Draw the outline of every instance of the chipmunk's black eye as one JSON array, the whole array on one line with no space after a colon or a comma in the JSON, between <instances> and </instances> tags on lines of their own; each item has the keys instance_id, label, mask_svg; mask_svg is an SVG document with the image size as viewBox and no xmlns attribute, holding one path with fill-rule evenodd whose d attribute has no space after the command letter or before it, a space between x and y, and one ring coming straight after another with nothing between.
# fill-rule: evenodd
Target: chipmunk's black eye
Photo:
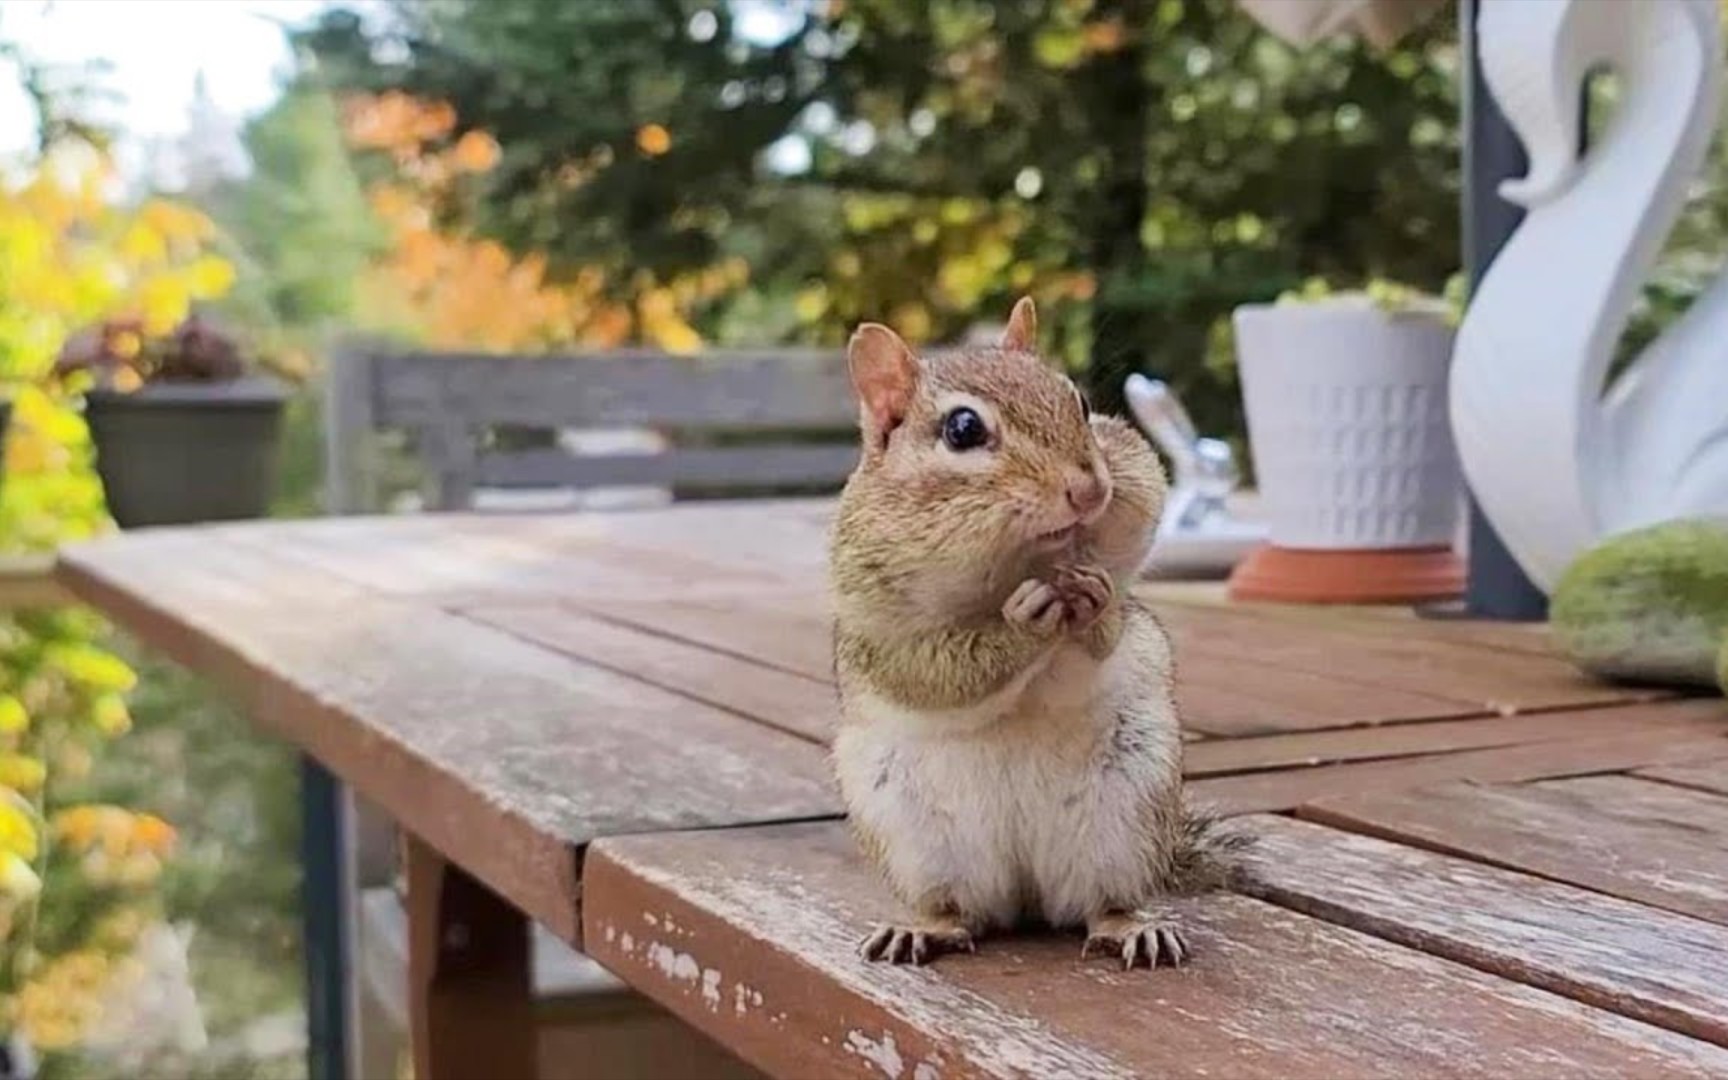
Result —
<instances>
[{"instance_id":1,"label":"chipmunk's black eye","mask_svg":"<svg viewBox=\"0 0 1728 1080\"><path fill-rule=\"evenodd\" d=\"M984 445L988 440L988 430L982 417L973 409L962 406L952 410L943 418L941 432L943 440L947 446L956 451L965 451Z\"/></svg>"}]
</instances>

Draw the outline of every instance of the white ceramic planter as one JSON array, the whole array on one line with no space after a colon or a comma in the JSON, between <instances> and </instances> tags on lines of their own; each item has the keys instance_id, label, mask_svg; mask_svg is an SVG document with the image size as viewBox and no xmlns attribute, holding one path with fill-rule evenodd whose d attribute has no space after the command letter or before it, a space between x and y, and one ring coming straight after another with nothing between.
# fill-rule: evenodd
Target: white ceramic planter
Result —
<instances>
[{"instance_id":1,"label":"white ceramic planter","mask_svg":"<svg viewBox=\"0 0 1728 1080\"><path fill-rule=\"evenodd\" d=\"M1254 466L1273 544L1298 549L1386 549L1453 545L1459 526L1463 484L1448 417L1447 377L1454 333L1440 315L1423 311L1390 314L1364 300L1345 299L1301 304L1244 306L1235 312L1236 339Z\"/></svg>"}]
</instances>

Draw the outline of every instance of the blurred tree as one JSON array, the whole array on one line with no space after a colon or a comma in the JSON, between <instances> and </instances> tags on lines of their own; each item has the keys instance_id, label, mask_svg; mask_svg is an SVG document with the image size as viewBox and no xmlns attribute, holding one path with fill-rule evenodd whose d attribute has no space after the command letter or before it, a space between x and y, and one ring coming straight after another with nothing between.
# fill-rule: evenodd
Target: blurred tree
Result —
<instances>
[{"instance_id":1,"label":"blurred tree","mask_svg":"<svg viewBox=\"0 0 1728 1080\"><path fill-rule=\"evenodd\" d=\"M1112 406L1126 371L1150 368L1172 379L1208 425L1232 417L1238 402L1230 372L1202 366L1213 324L1238 303L1269 298L1307 274L1351 280L1387 276L1438 290L1457 262L1454 51L1434 32L1378 57L1347 41L1297 53L1265 35L1224 0L1049 0L1008 4L855 0L838 17L852 43L834 74L877 137L870 154L832 155L823 173L841 182L1019 202L1028 221L1006 266L983 249L981 298L999 311L1022 282L1044 279L1052 267L1083 269L1096 276L1088 353L1095 397Z\"/></svg>"},{"instance_id":2,"label":"blurred tree","mask_svg":"<svg viewBox=\"0 0 1728 1080\"><path fill-rule=\"evenodd\" d=\"M485 227L512 247L553 252L555 269L588 261L667 274L742 253L758 286L793 296L805 336L834 341L859 317L890 318L917 338L952 339L980 316L999 318L1018 291L1071 302L1048 311L1055 341L1071 360L1086 360L1100 401L1113 405L1126 370L1147 367L1174 380L1205 424L1235 424L1239 405L1229 365L1204 362L1218 320L1239 302L1268 298L1314 273L1345 282L1379 276L1437 290L1456 265L1455 53L1443 24L1383 55L1344 41L1297 53L1261 33L1226 0L851 0L793 4L660 0L551 5L532 0L438 0L399 4L372 28L348 13L331 13L302 37L341 87L398 88L453 104L461 126L488 129L507 150L485 202Z\"/></svg>"},{"instance_id":3,"label":"blurred tree","mask_svg":"<svg viewBox=\"0 0 1728 1080\"><path fill-rule=\"evenodd\" d=\"M252 165L252 175L223 194L214 210L260 272L253 278L266 284L270 308L281 321L297 326L317 326L353 315L356 282L368 259L382 247L384 239L344 145L338 109L311 72L297 78L274 105L247 124L243 140Z\"/></svg>"},{"instance_id":4,"label":"blurred tree","mask_svg":"<svg viewBox=\"0 0 1728 1080\"><path fill-rule=\"evenodd\" d=\"M462 129L487 131L505 151L490 173L483 218L491 232L518 250L544 252L564 267L597 266L666 275L715 262L732 212L748 205L768 209L757 164L759 153L788 130L809 101L822 64L803 46L815 22L778 44L762 47L743 38L729 9L679 0L608 0L604 3L545 3L540 0L411 0L393 4L385 29L369 36L359 17L339 11L328 14L299 41L316 55L335 85L352 90L396 90L452 105ZM380 60L379 47L395 51L399 59Z\"/></svg>"}]
</instances>

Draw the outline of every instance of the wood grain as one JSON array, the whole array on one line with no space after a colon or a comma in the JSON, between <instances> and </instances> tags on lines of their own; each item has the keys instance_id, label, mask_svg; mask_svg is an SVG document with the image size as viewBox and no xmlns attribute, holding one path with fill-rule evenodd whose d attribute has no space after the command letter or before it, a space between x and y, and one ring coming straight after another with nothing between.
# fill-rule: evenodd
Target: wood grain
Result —
<instances>
[{"instance_id":1,"label":"wood grain","mask_svg":"<svg viewBox=\"0 0 1728 1080\"><path fill-rule=\"evenodd\" d=\"M770 1072L783 1076L1004 1077L1278 1077L1693 1075L1728 1070L1728 1054L1715 1047L1251 899L1220 894L1183 901L1176 912L1189 928L1198 956L1188 970L1125 973L1105 960L1080 961L1077 937L990 938L975 956L950 957L927 969L892 968L859 960L852 946L864 928L895 910L838 825L815 824L608 840L595 845L585 870L587 936L596 957L678 1014Z\"/></svg>"},{"instance_id":2,"label":"wood grain","mask_svg":"<svg viewBox=\"0 0 1728 1080\"><path fill-rule=\"evenodd\" d=\"M1637 771L1634 775L1662 782L1728 796L1728 755L1712 760L1694 763L1654 767Z\"/></svg>"},{"instance_id":3,"label":"wood grain","mask_svg":"<svg viewBox=\"0 0 1728 1080\"><path fill-rule=\"evenodd\" d=\"M1404 723L1231 739L1210 739L1186 752L1186 774L1196 778L1296 767L1400 758L1627 734L1634 722L1640 732L1655 734L1671 730L1697 729L1700 712L1708 719L1710 708L1683 709L1671 717L1658 710L1594 709L1420 723Z\"/></svg>"},{"instance_id":4,"label":"wood grain","mask_svg":"<svg viewBox=\"0 0 1728 1080\"><path fill-rule=\"evenodd\" d=\"M1246 892L1296 910L1693 1036L1728 1046L1728 980L1723 979L1723 957L1728 956L1728 928L1582 889L1466 860L1290 819L1262 816L1241 823L1257 840L1247 857Z\"/></svg>"},{"instance_id":5,"label":"wood grain","mask_svg":"<svg viewBox=\"0 0 1728 1080\"><path fill-rule=\"evenodd\" d=\"M1452 701L1472 710L1501 713L1655 699L1675 696L1661 691L1593 682L1563 661L1551 657L1404 637L1398 632L1403 624L1384 621L1356 624L1341 622L1298 624L1258 618L1249 613L1223 609L1171 606L1162 613L1184 647L1183 659L1208 655L1243 666L1247 657L1255 667L1322 674L1367 687L1390 687L1406 693L1421 693Z\"/></svg>"},{"instance_id":6,"label":"wood grain","mask_svg":"<svg viewBox=\"0 0 1728 1080\"><path fill-rule=\"evenodd\" d=\"M375 424L415 428L454 414L475 423L506 423L539 427L665 425L688 427L755 428L766 426L851 428L857 418L843 354L839 351L760 349L756 350L708 350L697 360L650 350L612 350L602 353L536 356L530 360L483 354L378 352L372 357L376 383Z\"/></svg>"},{"instance_id":7,"label":"wood grain","mask_svg":"<svg viewBox=\"0 0 1728 1080\"><path fill-rule=\"evenodd\" d=\"M681 589L686 595L711 590L742 592L778 587L778 577L766 570L704 557L700 549L663 551L635 549L613 539L610 524L618 515L592 514L557 515L408 515L386 518L343 518L281 524L252 523L212 528L225 542L248 546L279 560L340 579L362 588L442 606L530 600L558 601L597 595L638 601ZM639 515L662 521L662 528L678 528L682 516ZM706 515L690 515L691 530L698 532L709 523Z\"/></svg>"},{"instance_id":8,"label":"wood grain","mask_svg":"<svg viewBox=\"0 0 1728 1080\"><path fill-rule=\"evenodd\" d=\"M554 449L482 454L477 461L477 481L483 485L524 488L679 485L715 489L780 485L837 490L857 465L858 451L853 444L815 444L775 443L766 445L676 449L654 454L576 456Z\"/></svg>"},{"instance_id":9,"label":"wood grain","mask_svg":"<svg viewBox=\"0 0 1728 1080\"><path fill-rule=\"evenodd\" d=\"M559 602L609 622L812 679L829 680L831 661L823 587L829 503L792 501L760 506L702 505L655 512L495 517L451 515L223 527L222 536L365 587L455 608ZM1367 617L1310 628L1291 621L1188 609L1170 615L1177 650L1180 701L1190 728L1212 735L1241 736L1471 716L1504 708L1548 707L1557 701L1602 703L1638 693L1586 683L1547 657L1423 642L1412 645L1391 632L1405 622ZM1494 668L1498 682L1528 677L1537 693L1500 699L1469 688L1464 659Z\"/></svg>"},{"instance_id":10,"label":"wood grain","mask_svg":"<svg viewBox=\"0 0 1728 1080\"><path fill-rule=\"evenodd\" d=\"M1721 924L1728 921L1728 797L1625 776L1579 776L1524 784L1443 786L1419 790L1387 791L1320 801L1301 808L1303 817L1470 857Z\"/></svg>"},{"instance_id":11,"label":"wood grain","mask_svg":"<svg viewBox=\"0 0 1728 1080\"><path fill-rule=\"evenodd\" d=\"M579 847L600 835L814 817L838 812L821 750L804 741L451 614L378 594L203 530L164 530L72 547L61 555L65 583L153 646L230 687L253 718L307 750L438 850L570 941L577 935L577 864Z\"/></svg>"},{"instance_id":12,"label":"wood grain","mask_svg":"<svg viewBox=\"0 0 1728 1080\"><path fill-rule=\"evenodd\" d=\"M828 683L584 614L565 607L525 604L465 609L464 615L566 654L759 721L815 742L827 743L837 718L836 690Z\"/></svg>"},{"instance_id":13,"label":"wood grain","mask_svg":"<svg viewBox=\"0 0 1728 1080\"><path fill-rule=\"evenodd\" d=\"M1226 656L1196 646L1190 629L1173 632L1177 671L1177 695L1185 726L1215 736L1245 737L1481 715L1482 710L1472 704L1388 686L1366 686L1327 675L1286 669L1263 668L1241 656Z\"/></svg>"},{"instance_id":14,"label":"wood grain","mask_svg":"<svg viewBox=\"0 0 1728 1080\"><path fill-rule=\"evenodd\" d=\"M415 1076L427 1080L465 1080L480 1076L530 1080L536 1075L528 925L522 914L412 836L405 845L408 886L409 983L411 1039Z\"/></svg>"},{"instance_id":15,"label":"wood grain","mask_svg":"<svg viewBox=\"0 0 1728 1080\"><path fill-rule=\"evenodd\" d=\"M577 602L584 609L618 623L634 626L665 637L821 681L832 680L832 629L819 594L783 591L654 598L650 600L589 599Z\"/></svg>"},{"instance_id":16,"label":"wood grain","mask_svg":"<svg viewBox=\"0 0 1728 1080\"><path fill-rule=\"evenodd\" d=\"M1308 626L1343 625L1356 631L1371 626L1407 639L1533 654L1546 657L1555 655L1545 622L1507 622L1460 617L1424 615L1408 605L1320 605L1230 601L1226 581L1178 581L1148 580L1134 590L1148 602L1218 609L1272 622L1293 622Z\"/></svg>"},{"instance_id":17,"label":"wood grain","mask_svg":"<svg viewBox=\"0 0 1728 1080\"><path fill-rule=\"evenodd\" d=\"M0 610L32 609L59 606L73 602L73 598L55 582L53 574L53 555L16 554L0 556Z\"/></svg>"},{"instance_id":18,"label":"wood grain","mask_svg":"<svg viewBox=\"0 0 1728 1080\"><path fill-rule=\"evenodd\" d=\"M1424 786L1460 780L1513 781L1628 770L1646 766L1693 761L1721 754L1728 746L1728 707L1719 701L1691 701L1627 706L1612 711L1626 726L1622 733L1381 761L1358 762L1197 780L1189 786L1197 796L1228 813L1285 810L1337 796ZM1645 723L1660 720L1661 731L1646 730Z\"/></svg>"}]
</instances>

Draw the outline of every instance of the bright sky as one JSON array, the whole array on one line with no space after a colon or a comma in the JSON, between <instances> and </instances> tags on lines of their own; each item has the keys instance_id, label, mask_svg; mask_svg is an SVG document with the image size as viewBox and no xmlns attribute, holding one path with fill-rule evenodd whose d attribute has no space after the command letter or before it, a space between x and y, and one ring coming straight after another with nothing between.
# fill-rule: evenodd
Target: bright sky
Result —
<instances>
[{"instance_id":1,"label":"bright sky","mask_svg":"<svg viewBox=\"0 0 1728 1080\"><path fill-rule=\"evenodd\" d=\"M93 116L119 133L118 157L123 170L136 175L145 146L150 142L184 134L195 80L201 70L218 109L238 120L264 109L276 98L291 59L279 24L305 22L338 0L0 0L0 40L15 43L34 60L55 65L74 65L99 58L112 66L98 84L118 96ZM34 113L9 64L0 64L0 161L32 149L36 135ZM732 0L742 35L765 43L780 40L797 25L799 0ZM378 0L346 0L341 6L376 11Z\"/></svg>"},{"instance_id":2,"label":"bright sky","mask_svg":"<svg viewBox=\"0 0 1728 1080\"><path fill-rule=\"evenodd\" d=\"M244 116L268 106L276 95L290 57L278 22L298 23L329 5L327 0L0 0L0 39L15 43L36 60L56 64L77 64L88 59L105 59L113 68L99 83L121 97L98 116L121 131L130 158L146 139L176 136L185 131L195 77L202 69L214 101L229 115ZM35 136L34 115L9 66L0 73L0 153L9 156L32 147Z\"/></svg>"}]
</instances>

